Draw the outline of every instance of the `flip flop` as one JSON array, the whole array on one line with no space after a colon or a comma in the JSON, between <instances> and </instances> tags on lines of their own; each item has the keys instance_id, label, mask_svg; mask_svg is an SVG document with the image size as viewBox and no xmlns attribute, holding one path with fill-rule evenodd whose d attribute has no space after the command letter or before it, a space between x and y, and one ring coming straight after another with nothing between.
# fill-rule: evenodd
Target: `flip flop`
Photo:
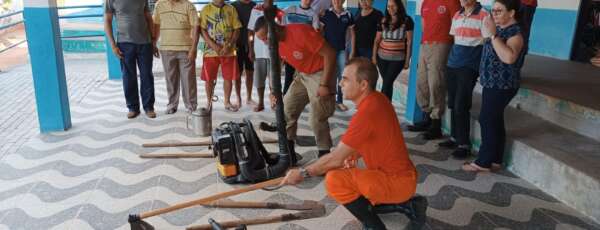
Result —
<instances>
[{"instance_id":1,"label":"flip flop","mask_svg":"<svg viewBox=\"0 0 600 230\"><path fill-rule=\"evenodd\" d=\"M479 166L473 162L466 162L462 165L462 169L463 171L472 172L490 172L490 169L488 168L484 168Z\"/></svg>"},{"instance_id":2,"label":"flip flop","mask_svg":"<svg viewBox=\"0 0 600 230\"><path fill-rule=\"evenodd\" d=\"M231 112L237 112L238 110L239 109L235 106L230 104L226 105L225 104L225 109Z\"/></svg>"},{"instance_id":3,"label":"flip flop","mask_svg":"<svg viewBox=\"0 0 600 230\"><path fill-rule=\"evenodd\" d=\"M258 105L254 107L253 111L256 112L260 112L264 110L264 105Z\"/></svg>"}]
</instances>

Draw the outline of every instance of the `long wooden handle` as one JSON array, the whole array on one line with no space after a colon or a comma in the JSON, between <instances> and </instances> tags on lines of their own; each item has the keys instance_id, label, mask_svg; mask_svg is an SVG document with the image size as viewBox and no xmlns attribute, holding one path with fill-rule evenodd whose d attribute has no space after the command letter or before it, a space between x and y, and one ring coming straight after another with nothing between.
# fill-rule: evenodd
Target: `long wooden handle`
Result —
<instances>
[{"instance_id":1,"label":"long wooden handle","mask_svg":"<svg viewBox=\"0 0 600 230\"><path fill-rule=\"evenodd\" d=\"M273 203L263 202L256 202L234 201L222 200L218 200L212 202L208 204L203 204L203 206L211 207L224 208L269 208L274 206L278 204Z\"/></svg>"},{"instance_id":2,"label":"long wooden handle","mask_svg":"<svg viewBox=\"0 0 600 230\"><path fill-rule=\"evenodd\" d=\"M246 187L240 188L225 192L216 194L211 196L186 202L163 208L143 213L140 214L140 219L144 219L150 217L162 214L181 209L193 206L207 203L235 195L259 189L270 186L279 185L283 179L283 177L278 178L255 184Z\"/></svg>"},{"instance_id":3,"label":"long wooden handle","mask_svg":"<svg viewBox=\"0 0 600 230\"><path fill-rule=\"evenodd\" d=\"M140 154L139 157L142 158L214 158L214 154L212 152L208 151L204 151L204 152L176 153L154 153Z\"/></svg>"},{"instance_id":4,"label":"long wooden handle","mask_svg":"<svg viewBox=\"0 0 600 230\"><path fill-rule=\"evenodd\" d=\"M283 215L277 215L279 216L274 216L262 217L250 219L245 219L229 221L219 222L220 225L224 228L233 228L243 224L248 225L255 225L273 223L279 222L283 222ZM205 224L203 225L199 225L187 227L186 230L211 230L213 229L211 225L209 224Z\"/></svg>"},{"instance_id":5,"label":"long wooden handle","mask_svg":"<svg viewBox=\"0 0 600 230\"><path fill-rule=\"evenodd\" d=\"M142 144L142 147L175 147L194 146L207 146L212 144L212 141L210 140L204 140L206 141L190 142L168 143L146 143Z\"/></svg>"},{"instance_id":6,"label":"long wooden handle","mask_svg":"<svg viewBox=\"0 0 600 230\"><path fill-rule=\"evenodd\" d=\"M188 142L168 143L146 143L142 144L142 147L148 147L146 148L153 147L176 147L197 146L205 146L212 145L212 141L210 140L206 140L204 141L192 142ZM261 142L266 144L271 143L278 143L277 139L268 138L264 138Z\"/></svg>"}]
</instances>

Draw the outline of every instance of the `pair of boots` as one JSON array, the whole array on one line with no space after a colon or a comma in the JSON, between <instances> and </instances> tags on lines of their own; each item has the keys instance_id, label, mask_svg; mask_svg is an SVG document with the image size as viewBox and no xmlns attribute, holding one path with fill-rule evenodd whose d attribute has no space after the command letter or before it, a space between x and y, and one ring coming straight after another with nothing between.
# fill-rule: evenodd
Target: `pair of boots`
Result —
<instances>
[{"instance_id":1,"label":"pair of boots","mask_svg":"<svg viewBox=\"0 0 600 230\"><path fill-rule=\"evenodd\" d=\"M406 229L420 229L425 225L426 219L426 211L428 203L425 197L419 196L414 197L404 203L396 204L383 204L374 206L364 197L362 196L357 199L349 203L344 205L363 225L363 230L386 230L385 226L377 214L383 214L397 212L403 213L408 217L410 221Z\"/></svg>"},{"instance_id":2,"label":"pair of boots","mask_svg":"<svg viewBox=\"0 0 600 230\"><path fill-rule=\"evenodd\" d=\"M421 136L426 140L432 140L442 138L443 136L441 129L441 119L431 119L430 117L430 113L424 113L424 117L422 121L418 122L417 122L413 125L408 125L408 130L412 132L424 132Z\"/></svg>"}]
</instances>

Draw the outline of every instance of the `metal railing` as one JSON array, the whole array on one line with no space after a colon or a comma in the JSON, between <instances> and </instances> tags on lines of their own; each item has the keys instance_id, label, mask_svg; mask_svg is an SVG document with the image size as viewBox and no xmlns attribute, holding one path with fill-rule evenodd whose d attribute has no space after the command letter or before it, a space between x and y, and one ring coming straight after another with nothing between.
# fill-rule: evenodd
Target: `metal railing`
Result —
<instances>
[{"instance_id":1,"label":"metal railing","mask_svg":"<svg viewBox=\"0 0 600 230\"><path fill-rule=\"evenodd\" d=\"M81 15L69 15L59 16L59 20L62 19L88 18L103 17L103 14L85 14ZM76 9L85 9L102 8L104 5L83 5L79 6L66 6L58 7L57 10ZM100 37L105 35L103 32L102 33L82 35L77 35L61 36L61 39L77 38L92 37ZM20 20L15 22L0 26L0 31L22 24L25 20ZM23 10L7 13L9 14L0 15L0 19L1 19L17 15L23 15ZM26 39L25 39L2 49L0 53L2 53L8 50L26 42ZM192 1L193 4L197 5L208 4L213 1L208 0L203 1ZM276 2L298 2L298 0L276 0ZM258 0L257 3L262 3L264 0ZM225 2L231 2L233 1L227 0Z\"/></svg>"}]
</instances>

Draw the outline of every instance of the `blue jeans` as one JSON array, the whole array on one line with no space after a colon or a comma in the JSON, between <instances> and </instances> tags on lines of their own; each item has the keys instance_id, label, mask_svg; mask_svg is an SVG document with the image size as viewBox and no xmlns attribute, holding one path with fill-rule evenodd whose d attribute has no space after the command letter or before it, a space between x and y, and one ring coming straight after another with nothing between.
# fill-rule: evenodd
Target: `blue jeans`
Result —
<instances>
[{"instance_id":1,"label":"blue jeans","mask_svg":"<svg viewBox=\"0 0 600 230\"><path fill-rule=\"evenodd\" d=\"M482 99L482 103L479 120L481 129L481 146L479 151L477 160L475 162L479 167L490 168L492 163L501 164L504 156L506 136L504 120L504 110L509 103L516 94L519 89L503 89L483 88Z\"/></svg>"},{"instance_id":2,"label":"blue jeans","mask_svg":"<svg viewBox=\"0 0 600 230\"><path fill-rule=\"evenodd\" d=\"M123 88L126 100L126 103L129 111L139 111L140 109L139 94L141 93L143 107L145 111L153 111L154 109L155 96L154 89L154 80L152 71L153 55L153 48L151 44L118 43L117 45L123 54L123 57L120 61L122 74ZM140 78L141 86L138 93L137 69L139 68L140 74Z\"/></svg>"},{"instance_id":3,"label":"blue jeans","mask_svg":"<svg viewBox=\"0 0 600 230\"><path fill-rule=\"evenodd\" d=\"M340 50L336 52L336 61L337 67L336 72L337 84L336 103L339 104L343 103L343 94L341 90L341 88L339 84L342 78L342 73L347 61L347 52L344 50Z\"/></svg>"}]
</instances>

